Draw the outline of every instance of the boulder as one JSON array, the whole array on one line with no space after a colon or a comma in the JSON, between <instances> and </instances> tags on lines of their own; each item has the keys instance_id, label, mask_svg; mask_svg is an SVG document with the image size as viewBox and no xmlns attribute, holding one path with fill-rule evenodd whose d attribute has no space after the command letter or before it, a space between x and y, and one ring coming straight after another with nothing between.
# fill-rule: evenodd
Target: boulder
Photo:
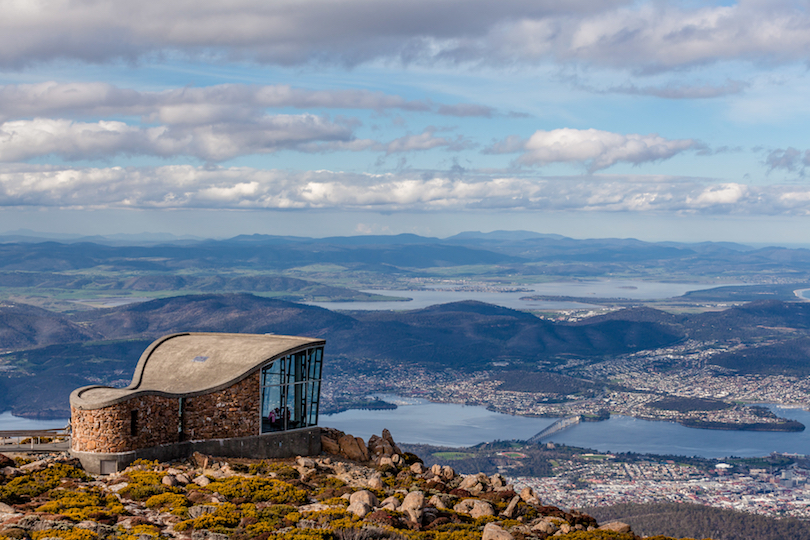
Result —
<instances>
[{"instance_id":1,"label":"boulder","mask_svg":"<svg viewBox=\"0 0 810 540\"><path fill-rule=\"evenodd\" d=\"M380 506L385 509L392 510L397 510L401 505L401 504L398 498L394 496L390 496L383 500Z\"/></svg>"},{"instance_id":2,"label":"boulder","mask_svg":"<svg viewBox=\"0 0 810 540\"><path fill-rule=\"evenodd\" d=\"M539 500L535 495L532 489L528 486L523 488L519 495L523 501L528 504L537 505L541 504Z\"/></svg>"},{"instance_id":3,"label":"boulder","mask_svg":"<svg viewBox=\"0 0 810 540\"><path fill-rule=\"evenodd\" d=\"M399 510L407 515L410 520L418 524L422 516L425 498L423 491L414 491L407 494L399 509Z\"/></svg>"},{"instance_id":4,"label":"boulder","mask_svg":"<svg viewBox=\"0 0 810 540\"><path fill-rule=\"evenodd\" d=\"M602 525L597 529L611 531L619 533L627 533L631 532L631 527L626 523L618 521L614 521Z\"/></svg>"},{"instance_id":5,"label":"boulder","mask_svg":"<svg viewBox=\"0 0 810 540\"><path fill-rule=\"evenodd\" d=\"M494 523L488 523L484 526L482 540L514 540L514 537L508 532L504 529L498 525Z\"/></svg>"},{"instance_id":6,"label":"boulder","mask_svg":"<svg viewBox=\"0 0 810 540\"><path fill-rule=\"evenodd\" d=\"M17 512L10 506L1 502L0 503L0 514L13 514Z\"/></svg>"},{"instance_id":7,"label":"boulder","mask_svg":"<svg viewBox=\"0 0 810 540\"><path fill-rule=\"evenodd\" d=\"M438 509L447 509L447 507L444 501L437 495L433 495L430 499L428 503L429 504Z\"/></svg>"},{"instance_id":8,"label":"boulder","mask_svg":"<svg viewBox=\"0 0 810 540\"><path fill-rule=\"evenodd\" d=\"M0 454L0 468L11 467L15 468L17 466L15 461L4 454Z\"/></svg>"},{"instance_id":9,"label":"boulder","mask_svg":"<svg viewBox=\"0 0 810 540\"><path fill-rule=\"evenodd\" d=\"M447 481L452 480L455 476L455 472L453 468L449 466L443 466L442 469L441 474L442 478L446 480Z\"/></svg>"},{"instance_id":10,"label":"boulder","mask_svg":"<svg viewBox=\"0 0 810 540\"><path fill-rule=\"evenodd\" d=\"M492 504L486 501L480 500L476 500L469 514L472 518L476 519L480 517L487 516L494 516L495 514Z\"/></svg>"},{"instance_id":11,"label":"boulder","mask_svg":"<svg viewBox=\"0 0 810 540\"><path fill-rule=\"evenodd\" d=\"M21 466L19 468L26 472L34 472L41 471L48 467L48 460L39 460Z\"/></svg>"},{"instance_id":12,"label":"boulder","mask_svg":"<svg viewBox=\"0 0 810 540\"><path fill-rule=\"evenodd\" d=\"M379 475L374 475L368 479L367 485L368 484L369 489L384 490L386 486Z\"/></svg>"},{"instance_id":13,"label":"boulder","mask_svg":"<svg viewBox=\"0 0 810 540\"><path fill-rule=\"evenodd\" d=\"M462 489L469 491L475 485L479 484L479 480L477 476L473 475L465 476L457 488Z\"/></svg>"},{"instance_id":14,"label":"boulder","mask_svg":"<svg viewBox=\"0 0 810 540\"><path fill-rule=\"evenodd\" d=\"M212 514L216 511L217 507L210 505L196 505L188 508L188 513L191 518L195 519L200 517L206 514Z\"/></svg>"},{"instance_id":15,"label":"boulder","mask_svg":"<svg viewBox=\"0 0 810 540\"><path fill-rule=\"evenodd\" d=\"M349 499L350 505L356 502L361 502L372 508L378 506L379 504L378 500L375 494L367 490L361 490L351 494Z\"/></svg>"},{"instance_id":16,"label":"boulder","mask_svg":"<svg viewBox=\"0 0 810 540\"><path fill-rule=\"evenodd\" d=\"M368 461L369 459L368 451L364 442L361 438L348 435L343 435L338 441L340 448L340 453L351 460L363 462Z\"/></svg>"},{"instance_id":17,"label":"boulder","mask_svg":"<svg viewBox=\"0 0 810 540\"><path fill-rule=\"evenodd\" d=\"M551 535L557 532L558 528L555 524L551 522L545 521L542 519L531 525L531 530L534 532L539 532L547 535Z\"/></svg>"},{"instance_id":18,"label":"boulder","mask_svg":"<svg viewBox=\"0 0 810 540\"><path fill-rule=\"evenodd\" d=\"M503 516L509 518L514 518L517 506L517 505L521 499L516 494L512 499L505 510L502 513Z\"/></svg>"},{"instance_id":19,"label":"boulder","mask_svg":"<svg viewBox=\"0 0 810 540\"><path fill-rule=\"evenodd\" d=\"M206 476L202 475L199 476L193 479L193 483L201 487L204 487L210 484L211 482Z\"/></svg>"},{"instance_id":20,"label":"boulder","mask_svg":"<svg viewBox=\"0 0 810 540\"><path fill-rule=\"evenodd\" d=\"M421 463L416 462L418 463L413 463L410 467L410 471L416 474L424 474L427 470L425 466Z\"/></svg>"},{"instance_id":21,"label":"boulder","mask_svg":"<svg viewBox=\"0 0 810 540\"><path fill-rule=\"evenodd\" d=\"M182 485L186 485L190 483L190 479L185 473L181 473L177 475L176 474L175 478L178 483Z\"/></svg>"},{"instance_id":22,"label":"boulder","mask_svg":"<svg viewBox=\"0 0 810 540\"><path fill-rule=\"evenodd\" d=\"M333 455L340 455L340 447L339 443L335 440L327 436L322 434L321 439L321 444L323 452Z\"/></svg>"},{"instance_id":23,"label":"boulder","mask_svg":"<svg viewBox=\"0 0 810 540\"><path fill-rule=\"evenodd\" d=\"M477 499L466 499L452 507L455 512L467 514L474 518L485 516L495 515L493 507L489 502Z\"/></svg>"},{"instance_id":24,"label":"boulder","mask_svg":"<svg viewBox=\"0 0 810 540\"><path fill-rule=\"evenodd\" d=\"M178 485L178 483L175 477L171 475L166 475L161 479L162 484L168 486L173 487Z\"/></svg>"},{"instance_id":25,"label":"boulder","mask_svg":"<svg viewBox=\"0 0 810 540\"><path fill-rule=\"evenodd\" d=\"M372 511L372 507L362 501L358 500L353 502L348 506L347 511L352 513L356 515L361 518L365 517L367 515Z\"/></svg>"}]
</instances>

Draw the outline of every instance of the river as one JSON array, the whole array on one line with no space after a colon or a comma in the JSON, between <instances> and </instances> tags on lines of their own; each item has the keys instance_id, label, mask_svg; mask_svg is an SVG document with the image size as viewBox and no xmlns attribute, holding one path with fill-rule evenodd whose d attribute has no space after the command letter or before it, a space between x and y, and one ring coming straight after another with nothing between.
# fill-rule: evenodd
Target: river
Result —
<instances>
[{"instance_id":1,"label":"river","mask_svg":"<svg viewBox=\"0 0 810 540\"><path fill-rule=\"evenodd\" d=\"M693 456L716 458L731 456L749 457L766 455L772 452L810 453L810 429L795 433L709 430L687 428L676 423L641 420L629 417L613 416L607 421L582 423L551 436L547 441L597 450L601 452L628 452ZM319 424L341 430L366 439L373 434L380 434L383 428L390 429L395 440L405 443L427 444L443 446L469 446L494 440L528 439L555 421L550 418L534 418L506 415L490 411L482 407L431 403L425 400L381 395L386 400L395 402L400 406L395 410L372 411L366 410L353 410L321 417ZM800 409L769 406L777 415L798 420L810 428L810 412Z\"/></svg>"},{"instance_id":2,"label":"river","mask_svg":"<svg viewBox=\"0 0 810 540\"><path fill-rule=\"evenodd\" d=\"M593 281L573 281L532 284L520 287L531 291L515 292L444 290L439 286L426 290L365 290L366 293L410 298L410 301L352 302L309 302L309 304L332 310L411 310L425 308L432 305L467 300L475 300L514 309L525 310L558 310L591 309L600 307L589 303L528 300L532 296L552 296L586 298L621 298L633 300L650 300L670 298L682 295L690 291L709 289L728 284L710 284L655 282L632 280L595 280Z\"/></svg>"}]
</instances>

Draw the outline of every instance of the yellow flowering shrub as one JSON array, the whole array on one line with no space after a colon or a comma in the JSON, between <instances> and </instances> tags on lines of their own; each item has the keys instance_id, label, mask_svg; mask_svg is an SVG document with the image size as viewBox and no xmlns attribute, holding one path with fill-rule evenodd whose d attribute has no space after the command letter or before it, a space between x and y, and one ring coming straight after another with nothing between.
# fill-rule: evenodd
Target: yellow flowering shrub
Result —
<instances>
[{"instance_id":1,"label":"yellow flowering shrub","mask_svg":"<svg viewBox=\"0 0 810 540\"><path fill-rule=\"evenodd\" d=\"M213 482L206 486L206 490L219 493L229 499L239 498L255 502L269 501L278 504L304 504L307 500L307 495L305 491L278 480L253 477L252 478L235 476L219 481Z\"/></svg>"},{"instance_id":2,"label":"yellow flowering shrub","mask_svg":"<svg viewBox=\"0 0 810 540\"><path fill-rule=\"evenodd\" d=\"M66 531L54 529L49 529L41 531L33 531L30 533L32 540L40 540L51 537L58 537L64 540L97 540L97 535L89 530L78 528L73 528L73 529Z\"/></svg>"}]
</instances>

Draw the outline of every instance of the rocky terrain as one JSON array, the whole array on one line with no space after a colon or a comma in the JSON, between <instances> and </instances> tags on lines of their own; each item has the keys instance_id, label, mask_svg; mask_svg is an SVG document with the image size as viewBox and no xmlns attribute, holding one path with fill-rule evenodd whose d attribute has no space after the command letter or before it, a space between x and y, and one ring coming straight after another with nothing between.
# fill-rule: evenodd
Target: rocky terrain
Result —
<instances>
[{"instance_id":1,"label":"rocky terrain","mask_svg":"<svg viewBox=\"0 0 810 540\"><path fill-rule=\"evenodd\" d=\"M198 540L381 540L526 540L553 537L565 540L607 539L630 540L639 539L625 523L615 522L599 525L592 516L542 504L542 496L527 488L519 491L500 475L460 475L448 466L425 467L417 456L401 451L387 431L367 441L327 428L322 435L324 455L282 460L227 459L197 454L184 462L166 463L138 461L120 474L95 477L84 472L77 461L62 453L34 460L23 456L11 458L0 454L0 540L151 540L167 538Z\"/></svg>"}]
</instances>

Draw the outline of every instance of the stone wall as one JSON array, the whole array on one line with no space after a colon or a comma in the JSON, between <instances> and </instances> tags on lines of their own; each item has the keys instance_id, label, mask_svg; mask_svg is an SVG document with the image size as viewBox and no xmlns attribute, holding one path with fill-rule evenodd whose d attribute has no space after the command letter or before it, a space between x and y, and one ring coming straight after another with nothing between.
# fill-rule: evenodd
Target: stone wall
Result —
<instances>
[{"instance_id":1,"label":"stone wall","mask_svg":"<svg viewBox=\"0 0 810 540\"><path fill-rule=\"evenodd\" d=\"M183 420L185 438L189 440L218 439L250 436L260 434L260 375L258 371L238 383L221 391L185 399Z\"/></svg>"},{"instance_id":2,"label":"stone wall","mask_svg":"<svg viewBox=\"0 0 810 540\"><path fill-rule=\"evenodd\" d=\"M125 402L94 410L71 409L71 450L112 453L130 451L135 449L177 442L178 438L178 403L176 399L152 395L146 395L131 399ZM132 418L132 411L137 411L137 431L135 435L131 434Z\"/></svg>"},{"instance_id":3,"label":"stone wall","mask_svg":"<svg viewBox=\"0 0 810 540\"><path fill-rule=\"evenodd\" d=\"M257 372L238 383L221 391L183 399L183 434L179 433L180 409L179 399L152 395L136 397L121 403L99 409L87 410L71 408L71 450L79 452L117 453L191 440L219 439L258 435L260 430L260 400L259 373ZM137 433L132 435L132 411L137 411Z\"/></svg>"}]
</instances>

